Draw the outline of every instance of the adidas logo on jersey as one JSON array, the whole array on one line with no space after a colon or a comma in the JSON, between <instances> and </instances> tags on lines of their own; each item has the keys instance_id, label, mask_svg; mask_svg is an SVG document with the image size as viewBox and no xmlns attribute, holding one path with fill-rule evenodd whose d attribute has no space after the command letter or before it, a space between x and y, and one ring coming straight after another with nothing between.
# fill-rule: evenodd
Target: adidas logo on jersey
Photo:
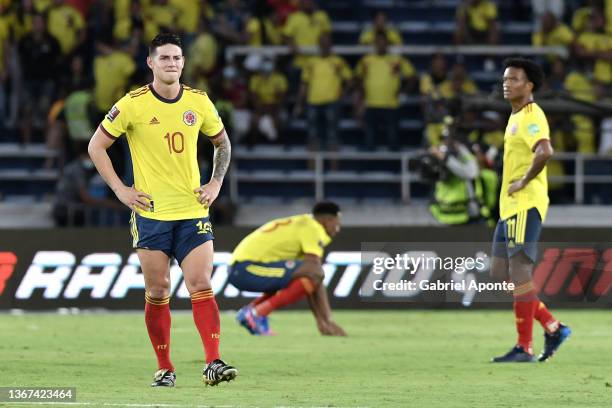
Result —
<instances>
[{"instance_id":1,"label":"adidas logo on jersey","mask_svg":"<svg viewBox=\"0 0 612 408\"><path fill-rule=\"evenodd\" d=\"M155 117L154 117L150 120L149 124L151 125L160 124L159 120Z\"/></svg>"}]
</instances>

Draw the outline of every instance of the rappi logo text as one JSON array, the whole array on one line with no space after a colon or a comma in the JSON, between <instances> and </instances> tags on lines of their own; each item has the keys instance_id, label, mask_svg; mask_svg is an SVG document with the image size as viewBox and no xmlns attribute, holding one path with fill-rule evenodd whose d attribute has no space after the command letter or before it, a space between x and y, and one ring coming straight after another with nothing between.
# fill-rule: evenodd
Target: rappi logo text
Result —
<instances>
[{"instance_id":1,"label":"rappi logo text","mask_svg":"<svg viewBox=\"0 0 612 408\"><path fill-rule=\"evenodd\" d=\"M78 299L84 290L90 290L89 298L100 299L107 298L124 299L132 289L144 289L144 282L137 253L129 254L126 264L119 253L95 253L86 255L77 266L75 254L67 251L38 251L15 292L15 298L21 300L31 299L36 290L42 290L43 299ZM324 283L329 284L339 266L346 266L334 292L336 297L345 297L350 294L361 270L360 252L332 252L326 257L325 272L326 277ZM221 292L227 298L256 296L256 293L241 292L232 285L227 283L228 267L231 257L230 252L215 252L213 264L216 267L211 280L213 290L217 295ZM189 293L183 280L181 270L174 260L170 267L171 294L179 298L189 299Z\"/></svg>"}]
</instances>

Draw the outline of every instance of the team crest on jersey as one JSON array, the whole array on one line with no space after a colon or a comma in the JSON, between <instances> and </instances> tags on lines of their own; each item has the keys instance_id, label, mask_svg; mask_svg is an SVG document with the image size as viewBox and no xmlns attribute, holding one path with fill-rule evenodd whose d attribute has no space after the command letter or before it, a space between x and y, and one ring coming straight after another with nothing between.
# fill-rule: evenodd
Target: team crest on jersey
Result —
<instances>
[{"instance_id":1,"label":"team crest on jersey","mask_svg":"<svg viewBox=\"0 0 612 408\"><path fill-rule=\"evenodd\" d=\"M290 260L285 263L285 268L290 269L294 268L295 266L295 262L291 260Z\"/></svg>"},{"instance_id":2,"label":"team crest on jersey","mask_svg":"<svg viewBox=\"0 0 612 408\"><path fill-rule=\"evenodd\" d=\"M532 136L534 136L538 133L540 132L539 126L538 125L534 123L535 124L530 124L527 129L529 134Z\"/></svg>"},{"instance_id":3,"label":"team crest on jersey","mask_svg":"<svg viewBox=\"0 0 612 408\"><path fill-rule=\"evenodd\" d=\"M120 113L120 110L115 106L113 106L105 117L112 123L115 119Z\"/></svg>"},{"instance_id":4,"label":"team crest on jersey","mask_svg":"<svg viewBox=\"0 0 612 408\"><path fill-rule=\"evenodd\" d=\"M197 117L195 113L193 111L189 110L185 112L184 111L183 118L184 123L188 125L188 126L192 126L196 123L197 119Z\"/></svg>"},{"instance_id":5,"label":"team crest on jersey","mask_svg":"<svg viewBox=\"0 0 612 408\"><path fill-rule=\"evenodd\" d=\"M518 126L515 122L511 128L511 135L515 135L517 133L518 129Z\"/></svg>"}]
</instances>

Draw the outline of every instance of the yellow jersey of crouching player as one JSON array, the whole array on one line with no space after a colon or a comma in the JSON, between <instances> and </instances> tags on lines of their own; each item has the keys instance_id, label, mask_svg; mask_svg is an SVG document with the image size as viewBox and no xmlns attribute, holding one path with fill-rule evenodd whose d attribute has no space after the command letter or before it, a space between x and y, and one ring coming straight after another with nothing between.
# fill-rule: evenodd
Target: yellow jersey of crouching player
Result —
<instances>
[{"instance_id":1,"label":"yellow jersey of crouching player","mask_svg":"<svg viewBox=\"0 0 612 408\"><path fill-rule=\"evenodd\" d=\"M323 258L324 249L332 240L323 227L311 214L302 214L285 218L275 219L263 225L243 239L233 252L231 263L245 261L267 263L288 260L295 260L302 259L304 254L311 254Z\"/></svg>"}]
</instances>

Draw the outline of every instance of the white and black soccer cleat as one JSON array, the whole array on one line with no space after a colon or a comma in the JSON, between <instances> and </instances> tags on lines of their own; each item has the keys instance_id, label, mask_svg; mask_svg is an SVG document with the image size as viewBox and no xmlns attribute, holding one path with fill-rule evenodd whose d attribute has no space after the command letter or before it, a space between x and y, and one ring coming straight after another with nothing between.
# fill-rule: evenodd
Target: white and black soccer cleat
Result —
<instances>
[{"instance_id":1,"label":"white and black soccer cleat","mask_svg":"<svg viewBox=\"0 0 612 408\"><path fill-rule=\"evenodd\" d=\"M215 386L224 381L228 382L234 380L238 374L238 371L235 367L228 365L220 359L216 359L207 365L206 366L203 371L203 381L208 385Z\"/></svg>"},{"instance_id":2,"label":"white and black soccer cleat","mask_svg":"<svg viewBox=\"0 0 612 408\"><path fill-rule=\"evenodd\" d=\"M161 369L156 372L154 377L154 381L151 385L151 387L175 387L176 377L175 372L171 371L168 369Z\"/></svg>"}]
</instances>

